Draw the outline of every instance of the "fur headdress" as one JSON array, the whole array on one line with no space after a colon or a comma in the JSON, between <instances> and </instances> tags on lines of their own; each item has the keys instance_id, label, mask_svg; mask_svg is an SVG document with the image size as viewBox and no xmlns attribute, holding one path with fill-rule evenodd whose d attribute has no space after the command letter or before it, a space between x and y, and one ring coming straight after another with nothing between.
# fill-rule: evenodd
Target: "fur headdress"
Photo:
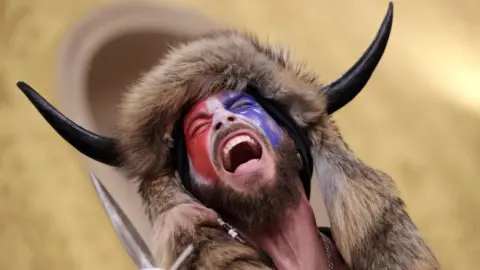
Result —
<instances>
[{"instance_id":1,"label":"fur headdress","mask_svg":"<svg viewBox=\"0 0 480 270\"><path fill-rule=\"evenodd\" d=\"M25 83L19 81L18 86L55 130L68 142L79 151L90 158L111 166L120 167L131 176L140 176L144 178L175 175L176 168L172 161L171 149L175 138L172 137L173 128L183 111L197 101L208 96L225 90L244 91L253 86L266 100L272 100L283 107L294 120L296 125L305 131L313 148L321 148L323 120L352 100L366 85L382 56L388 41L392 24L393 8L391 2L388 11L374 40L358 61L342 76L324 87L316 81L316 76L292 60L287 50L277 49L263 45L253 36L232 30L217 31L186 42L170 51L157 65L131 87L124 97L120 107L116 137L112 138L93 133L81 127L62 114Z\"/></svg>"},{"instance_id":2,"label":"fur headdress","mask_svg":"<svg viewBox=\"0 0 480 270\"><path fill-rule=\"evenodd\" d=\"M317 160L311 160L314 152L320 152L324 145L326 136L331 136L333 125L330 121L330 116L351 101L364 88L380 60L387 45L392 25L393 6L390 2L387 13L375 38L363 55L345 74L325 86L317 82L316 76L292 60L287 51L270 47L262 44L253 36L231 30L225 30L199 36L174 48L154 67L135 83L125 95L121 103L116 132L114 137L107 137L86 130L69 119L56 109L25 83L19 81L18 86L53 128L69 143L83 154L102 163L123 169L129 176L140 179L140 192L145 201L150 219L154 219L156 214L172 206L162 205L168 198L179 197L168 185L172 185L176 191L183 188L179 163L175 162L176 148L174 128L185 110L197 101L211 95L225 90L248 91L255 88L259 98L264 99L266 103L278 105L277 111L283 111L294 125L290 129L307 169L303 174L302 180L308 195L312 163L316 164ZM302 145L312 147L302 152ZM307 142L300 140L303 134ZM354 246L356 242L350 242L348 246ZM346 245L342 250L348 253ZM157 195L152 195L154 188Z\"/></svg>"}]
</instances>

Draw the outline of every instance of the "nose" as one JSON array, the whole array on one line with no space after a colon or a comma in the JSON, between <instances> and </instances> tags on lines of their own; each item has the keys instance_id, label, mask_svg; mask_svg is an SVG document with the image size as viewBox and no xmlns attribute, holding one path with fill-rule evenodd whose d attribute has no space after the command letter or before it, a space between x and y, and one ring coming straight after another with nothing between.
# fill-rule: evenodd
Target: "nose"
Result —
<instances>
[{"instance_id":1,"label":"nose","mask_svg":"<svg viewBox=\"0 0 480 270\"><path fill-rule=\"evenodd\" d=\"M222 128L227 127L232 124L239 120L238 119L233 113L223 110L216 113L213 118L213 127L214 131L218 131Z\"/></svg>"}]
</instances>

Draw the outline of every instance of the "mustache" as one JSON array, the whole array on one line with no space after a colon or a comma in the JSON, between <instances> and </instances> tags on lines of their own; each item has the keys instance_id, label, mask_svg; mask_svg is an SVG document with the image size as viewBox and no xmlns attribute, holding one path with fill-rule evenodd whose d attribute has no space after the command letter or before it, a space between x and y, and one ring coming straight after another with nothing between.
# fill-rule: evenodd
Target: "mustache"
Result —
<instances>
[{"instance_id":1,"label":"mustache","mask_svg":"<svg viewBox=\"0 0 480 270\"><path fill-rule=\"evenodd\" d=\"M240 123L236 123L223 129L215 135L214 140L214 145L213 149L214 153L217 153L218 149L220 146L220 144L223 140L225 138L231 133L239 129L247 129L252 130L252 127L246 124Z\"/></svg>"},{"instance_id":2,"label":"mustache","mask_svg":"<svg viewBox=\"0 0 480 270\"><path fill-rule=\"evenodd\" d=\"M259 131L255 128L250 125L243 123L235 123L220 131L216 134L214 139L213 150L212 148L214 160L216 160L217 155L220 144L223 140L224 139L233 132L240 129L247 129L256 135L259 140L266 146L268 147L268 141L264 135Z\"/></svg>"}]
</instances>

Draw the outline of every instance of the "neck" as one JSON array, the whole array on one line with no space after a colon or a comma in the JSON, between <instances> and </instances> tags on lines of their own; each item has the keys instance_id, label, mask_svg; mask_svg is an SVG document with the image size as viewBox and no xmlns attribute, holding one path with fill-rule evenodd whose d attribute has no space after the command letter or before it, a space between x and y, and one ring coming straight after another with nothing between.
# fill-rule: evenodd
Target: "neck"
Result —
<instances>
[{"instance_id":1,"label":"neck","mask_svg":"<svg viewBox=\"0 0 480 270\"><path fill-rule=\"evenodd\" d=\"M299 205L288 213L285 219L277 224L269 226L267 229L247 232L247 236L252 239L255 243L271 257L277 269L326 269L327 261L321 240L319 236L314 214L309 203L307 198L303 195Z\"/></svg>"}]
</instances>

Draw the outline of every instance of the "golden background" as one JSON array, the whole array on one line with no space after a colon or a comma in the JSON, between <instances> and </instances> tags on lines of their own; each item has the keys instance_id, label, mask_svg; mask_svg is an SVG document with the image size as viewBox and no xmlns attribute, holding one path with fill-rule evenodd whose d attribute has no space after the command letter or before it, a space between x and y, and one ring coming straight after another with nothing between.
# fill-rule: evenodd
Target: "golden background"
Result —
<instances>
[{"instance_id":1,"label":"golden background","mask_svg":"<svg viewBox=\"0 0 480 270\"><path fill-rule=\"evenodd\" d=\"M480 31L479 2L463 0L395 1L394 23L391 37L384 57L364 92L335 116L346 138L358 155L371 165L385 171L395 179L411 215L434 250L445 269L476 269L480 262L480 97ZM117 269L135 269L105 215L78 154L56 134L15 86L16 80L25 80L40 89L46 98L56 105L55 68L58 43L71 25L78 19L102 4L115 1L85 0L0 0L0 266L1 270L36 269ZM226 1L204 0L162 1L190 7L226 25L249 30L271 40L288 44L299 59L305 60L326 82L340 75L360 56L370 43L387 9L388 1L305 0L301 1Z\"/></svg>"}]
</instances>

